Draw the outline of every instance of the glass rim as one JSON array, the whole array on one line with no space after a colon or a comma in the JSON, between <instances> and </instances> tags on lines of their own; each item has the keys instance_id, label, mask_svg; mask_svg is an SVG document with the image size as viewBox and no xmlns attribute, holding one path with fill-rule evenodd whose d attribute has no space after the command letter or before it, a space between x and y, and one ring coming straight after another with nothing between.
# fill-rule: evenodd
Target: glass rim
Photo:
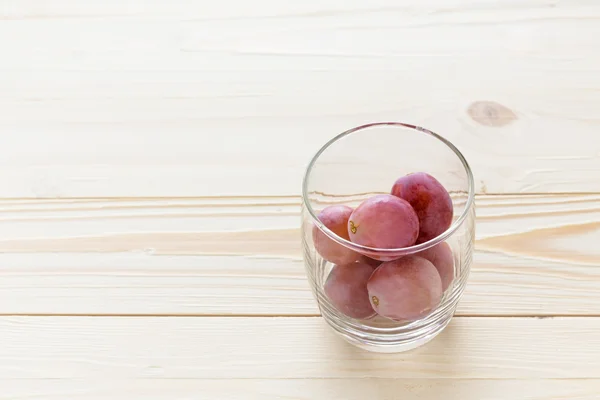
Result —
<instances>
[{"instance_id":1,"label":"glass rim","mask_svg":"<svg viewBox=\"0 0 600 400\"><path fill-rule=\"evenodd\" d=\"M363 254L370 254L378 256L400 256L415 253L430 248L447 239L455 233L465 220L471 211L474 201L475 194L474 185L474 178L470 167L466 159L454 144L440 135L430 130L419 126L401 122L375 122L367 124L361 125L347 130L337 135L324 144L315 154L310 161L305 171L302 184L302 200L314 224L331 239L344 246ZM446 145L458 158L461 162L467 175L468 187L468 198L463 211L459 217L455 220L447 230L429 241L407 247L397 248L379 248L361 245L342 238L325 226L319 219L308 198L308 185L310 175L319 157L332 145L341 139L355 132L366 129L381 126L386 126L406 128L421 132L429 135Z\"/></svg>"}]
</instances>

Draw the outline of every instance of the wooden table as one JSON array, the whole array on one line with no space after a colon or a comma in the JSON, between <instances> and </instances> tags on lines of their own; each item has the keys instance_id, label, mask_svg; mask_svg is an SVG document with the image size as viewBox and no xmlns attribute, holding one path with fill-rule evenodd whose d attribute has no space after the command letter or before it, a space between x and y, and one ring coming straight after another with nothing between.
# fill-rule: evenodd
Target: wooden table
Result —
<instances>
[{"instance_id":1,"label":"wooden table","mask_svg":"<svg viewBox=\"0 0 600 400\"><path fill-rule=\"evenodd\" d=\"M0 2L0 399L429 399L485 400L490 399L600 399L600 4L592 0L467 0L275 1L109 0L92 2L17 0ZM361 352L335 336L321 319L305 278L299 240L300 178L309 159L321 144L337 133L365 122L395 119L425 126L451 139L469 159L476 177L478 213L476 252L470 280L456 317L446 331L427 346L405 354L385 355Z\"/></svg>"}]
</instances>

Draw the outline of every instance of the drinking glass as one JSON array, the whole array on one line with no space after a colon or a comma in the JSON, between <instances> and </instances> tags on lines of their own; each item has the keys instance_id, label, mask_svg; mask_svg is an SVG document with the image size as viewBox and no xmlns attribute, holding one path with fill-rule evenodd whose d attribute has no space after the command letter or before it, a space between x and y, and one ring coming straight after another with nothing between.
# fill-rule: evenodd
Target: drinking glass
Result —
<instances>
[{"instance_id":1,"label":"drinking glass","mask_svg":"<svg viewBox=\"0 0 600 400\"><path fill-rule=\"evenodd\" d=\"M440 333L448 324L454 314L468 279L471 265L475 230L474 184L471 170L466 160L456 147L441 136L424 128L400 122L379 122L353 128L336 136L326 143L314 156L307 167L302 186L302 245L306 274L316 301L324 319L334 331L353 344L365 349L378 352L397 352L409 350L427 343ZM336 243L363 255L379 259L395 259L421 252L444 242L451 247L454 266L454 277L450 286L446 289L438 306L421 319L403 322L395 321L378 316L367 319L350 318L337 310L329 300L324 290L324 284L334 265L322 258L315 248L313 240L314 229L318 229ZM404 248L390 249L366 247L344 239L323 225L318 218L319 211L328 206L337 205L358 206L362 201L376 194L390 193L393 184L398 177L415 172L425 172L436 178L450 194L453 205L453 222L447 230L429 241Z\"/></svg>"}]
</instances>

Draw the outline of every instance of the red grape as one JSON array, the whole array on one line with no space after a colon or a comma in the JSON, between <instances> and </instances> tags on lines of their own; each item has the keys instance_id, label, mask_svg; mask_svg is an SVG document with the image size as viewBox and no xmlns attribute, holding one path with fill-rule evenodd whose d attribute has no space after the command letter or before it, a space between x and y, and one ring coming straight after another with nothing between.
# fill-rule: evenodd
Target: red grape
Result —
<instances>
[{"instance_id":1,"label":"red grape","mask_svg":"<svg viewBox=\"0 0 600 400\"><path fill-rule=\"evenodd\" d=\"M422 172L407 175L398 179L393 186L392 190L392 194L409 202L416 212L419 220L420 231L416 243L422 243L431 240L442 233L450 227L453 217L453 205L449 194L440 182L430 175Z\"/></svg>"},{"instance_id":2,"label":"red grape","mask_svg":"<svg viewBox=\"0 0 600 400\"><path fill-rule=\"evenodd\" d=\"M349 317L359 319L365 319L376 315L369 300L369 295L367 291L367 282L374 270L373 266L364 263L359 262L350 264L334 266L329 275L324 285L324 290L328 298L338 311Z\"/></svg>"},{"instance_id":3,"label":"red grape","mask_svg":"<svg viewBox=\"0 0 600 400\"><path fill-rule=\"evenodd\" d=\"M442 290L445 291L450 285L454 278L454 260L452 251L450 247L446 242L442 242L442 243L418 253L416 255L424 258L430 261L437 269L442 281Z\"/></svg>"},{"instance_id":4,"label":"red grape","mask_svg":"<svg viewBox=\"0 0 600 400\"><path fill-rule=\"evenodd\" d=\"M409 321L421 318L427 315L439 304L442 294L442 286L441 279L436 269L431 262L418 256L410 255L397 260L386 262L379 266L371 276L367 284L369 299L373 307L378 314L393 320L402 321Z\"/></svg>"},{"instance_id":5,"label":"red grape","mask_svg":"<svg viewBox=\"0 0 600 400\"><path fill-rule=\"evenodd\" d=\"M360 255L356 252L336 242L328 236L315 225L313 228L313 239L316 251L326 260L335 264L347 264L356 261ZM350 207L342 205L328 206L320 212L318 216L319 220L329 229L338 236L349 241L349 235L347 227L348 221L353 209Z\"/></svg>"},{"instance_id":6,"label":"red grape","mask_svg":"<svg viewBox=\"0 0 600 400\"><path fill-rule=\"evenodd\" d=\"M413 245L417 238L419 231L419 223L416 213L408 202L397 197L387 194L381 194L369 198L361 203L352 213L348 222L348 229L350 238L353 242L365 246L377 248L401 248Z\"/></svg>"}]
</instances>

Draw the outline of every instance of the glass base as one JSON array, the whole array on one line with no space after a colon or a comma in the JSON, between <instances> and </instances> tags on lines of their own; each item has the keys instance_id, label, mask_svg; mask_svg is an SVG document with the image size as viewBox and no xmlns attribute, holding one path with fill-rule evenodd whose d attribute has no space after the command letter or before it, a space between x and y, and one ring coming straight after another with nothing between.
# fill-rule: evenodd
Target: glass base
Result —
<instances>
[{"instance_id":1,"label":"glass base","mask_svg":"<svg viewBox=\"0 0 600 400\"><path fill-rule=\"evenodd\" d=\"M425 318L411 322L401 323L378 316L367 320L359 320L348 318L338 312L321 296L317 293L322 316L330 327L347 341L355 346L368 351L382 353L396 353L408 351L426 344L442 332L450 322L456 310L457 306L465 287L467 275L463 276L463 280L458 282L456 286L445 295L440 306Z\"/></svg>"},{"instance_id":2,"label":"glass base","mask_svg":"<svg viewBox=\"0 0 600 400\"><path fill-rule=\"evenodd\" d=\"M367 351L379 353L399 353L409 351L424 345L432 340L442 332L449 324L454 314L451 314L440 320L422 327L412 332L403 332L396 334L385 334L381 335L373 334L366 336L364 332L353 327L342 324L334 318L329 318L324 315L324 319L333 330L346 341L359 348Z\"/></svg>"}]
</instances>

